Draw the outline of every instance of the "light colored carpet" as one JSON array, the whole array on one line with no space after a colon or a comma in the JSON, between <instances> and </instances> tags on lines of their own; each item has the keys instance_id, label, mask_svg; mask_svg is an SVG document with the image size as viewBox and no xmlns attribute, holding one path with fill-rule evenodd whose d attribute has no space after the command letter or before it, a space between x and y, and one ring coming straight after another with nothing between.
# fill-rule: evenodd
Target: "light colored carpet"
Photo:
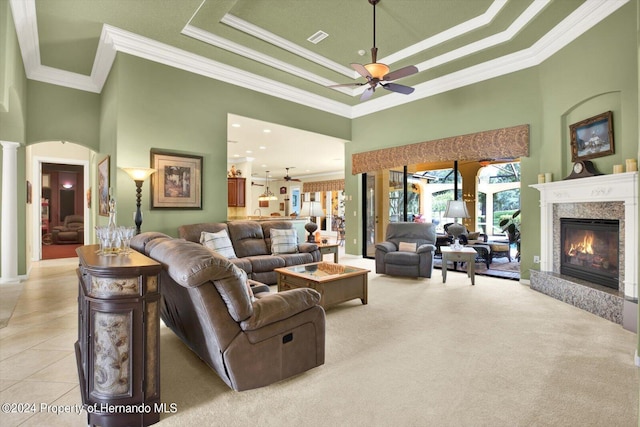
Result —
<instances>
[{"instance_id":1,"label":"light colored carpet","mask_svg":"<svg viewBox=\"0 0 640 427\"><path fill-rule=\"evenodd\" d=\"M534 291L516 281L477 276L473 287L464 273L449 272L445 286L437 269L431 279L399 278L369 274L369 304L363 307L357 299L329 309L326 316L326 361L324 365L291 379L263 388L239 393L232 391L165 326L161 331L162 402L177 404L178 412L161 416L160 426L479 426L638 426L638 370L634 365L635 335L620 326ZM373 261L346 257L340 262L373 269Z\"/></svg>"}]
</instances>

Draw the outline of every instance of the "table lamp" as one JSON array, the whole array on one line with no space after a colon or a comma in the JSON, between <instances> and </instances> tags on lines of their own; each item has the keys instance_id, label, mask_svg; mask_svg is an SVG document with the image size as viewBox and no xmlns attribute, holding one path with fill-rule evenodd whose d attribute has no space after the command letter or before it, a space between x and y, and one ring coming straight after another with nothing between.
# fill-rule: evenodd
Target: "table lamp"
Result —
<instances>
[{"instance_id":1,"label":"table lamp","mask_svg":"<svg viewBox=\"0 0 640 427\"><path fill-rule=\"evenodd\" d=\"M447 206L443 217L452 218L455 220L459 218L470 218L465 202L462 200L451 200L447 202ZM447 233L452 235L454 239L453 249L460 249L461 247L459 240L460 235L465 232L466 228L464 225L454 222L448 226Z\"/></svg>"},{"instance_id":2,"label":"table lamp","mask_svg":"<svg viewBox=\"0 0 640 427\"><path fill-rule=\"evenodd\" d=\"M323 217L324 215L320 202L316 201L306 201L303 202L300 214L301 217ZM309 222L305 224L305 228L308 233L307 242L312 243L316 243L314 233L318 227L316 223L310 220Z\"/></svg>"}]
</instances>

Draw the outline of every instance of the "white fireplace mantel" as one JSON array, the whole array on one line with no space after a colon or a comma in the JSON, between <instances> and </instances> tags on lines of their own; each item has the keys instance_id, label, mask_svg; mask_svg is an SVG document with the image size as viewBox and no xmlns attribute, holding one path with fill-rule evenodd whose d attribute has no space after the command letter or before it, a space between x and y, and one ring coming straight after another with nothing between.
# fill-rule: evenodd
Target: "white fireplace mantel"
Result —
<instances>
[{"instance_id":1,"label":"white fireplace mantel","mask_svg":"<svg viewBox=\"0 0 640 427\"><path fill-rule=\"evenodd\" d=\"M553 210L554 204L599 202L623 202L625 227L624 236L625 253L624 268L624 282L625 298L637 301L638 297L637 268L638 254L638 172L611 174L531 185L529 186L540 191L541 227L541 271L553 271Z\"/></svg>"}]
</instances>

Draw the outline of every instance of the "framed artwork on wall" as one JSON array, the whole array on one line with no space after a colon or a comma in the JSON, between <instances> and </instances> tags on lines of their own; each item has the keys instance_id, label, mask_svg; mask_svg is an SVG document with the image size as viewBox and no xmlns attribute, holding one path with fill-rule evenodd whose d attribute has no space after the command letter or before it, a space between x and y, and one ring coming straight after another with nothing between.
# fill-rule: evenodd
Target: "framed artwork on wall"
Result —
<instances>
[{"instance_id":1,"label":"framed artwork on wall","mask_svg":"<svg viewBox=\"0 0 640 427\"><path fill-rule=\"evenodd\" d=\"M572 161L578 161L611 155L615 153L614 148L613 128L611 111L606 112L598 115L581 121L570 126L572 157Z\"/></svg>"},{"instance_id":2,"label":"framed artwork on wall","mask_svg":"<svg viewBox=\"0 0 640 427\"><path fill-rule=\"evenodd\" d=\"M98 169L97 173L98 177L98 214L101 216L108 216L109 212L109 199L110 177L110 173L109 156L106 156L103 160L98 163Z\"/></svg>"},{"instance_id":3,"label":"framed artwork on wall","mask_svg":"<svg viewBox=\"0 0 640 427\"><path fill-rule=\"evenodd\" d=\"M202 178L203 156L168 152L151 149L151 167L158 171L151 176L151 209L202 209Z\"/></svg>"}]
</instances>

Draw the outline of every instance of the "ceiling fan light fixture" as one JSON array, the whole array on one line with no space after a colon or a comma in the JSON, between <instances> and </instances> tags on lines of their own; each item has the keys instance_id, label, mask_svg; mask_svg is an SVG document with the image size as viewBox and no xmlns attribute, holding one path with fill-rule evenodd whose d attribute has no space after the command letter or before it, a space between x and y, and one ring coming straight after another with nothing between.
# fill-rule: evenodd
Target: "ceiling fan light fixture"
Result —
<instances>
[{"instance_id":1,"label":"ceiling fan light fixture","mask_svg":"<svg viewBox=\"0 0 640 427\"><path fill-rule=\"evenodd\" d=\"M384 76L388 74L390 70L388 66L382 63L376 63L372 63L366 64L364 66L374 79L382 80Z\"/></svg>"}]
</instances>

